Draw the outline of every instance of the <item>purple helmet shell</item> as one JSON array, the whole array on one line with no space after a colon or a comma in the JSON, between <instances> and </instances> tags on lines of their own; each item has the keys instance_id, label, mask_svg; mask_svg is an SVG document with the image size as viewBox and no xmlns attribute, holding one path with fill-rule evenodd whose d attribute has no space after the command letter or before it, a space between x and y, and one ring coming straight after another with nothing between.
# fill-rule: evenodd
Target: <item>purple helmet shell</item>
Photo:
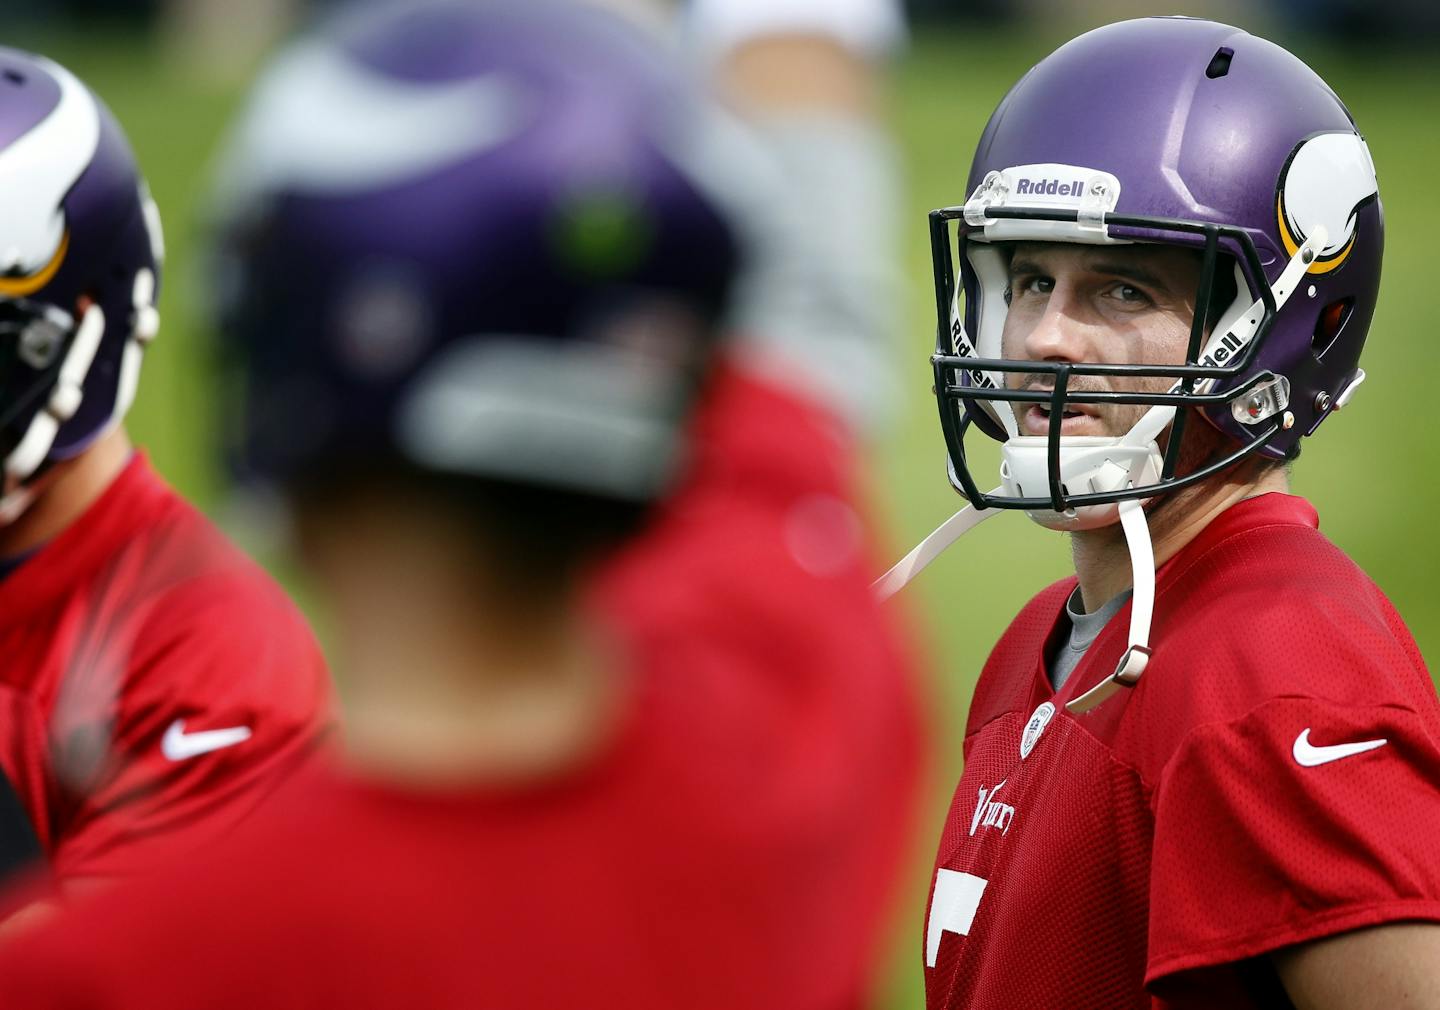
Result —
<instances>
[{"instance_id":1,"label":"purple helmet shell","mask_svg":"<svg viewBox=\"0 0 1440 1010\"><path fill-rule=\"evenodd\" d=\"M48 461L75 456L124 415L134 395L143 347L159 328L154 302L158 289L162 245L158 216L122 131L104 104L68 71L47 59L13 49L0 48L0 293L0 451L8 487L25 481Z\"/></svg>"},{"instance_id":2,"label":"purple helmet shell","mask_svg":"<svg viewBox=\"0 0 1440 1010\"><path fill-rule=\"evenodd\" d=\"M998 413L969 393L988 385L1003 386L998 334L1006 309L995 287L993 243L1010 240L1160 242L1202 249L1211 244L1216 281L1236 277L1234 304L1216 306L1203 340L1198 327L1188 369L1168 370L1176 393L1246 452L1277 459L1296 455L1300 436L1312 433L1364 378L1357 363L1377 300L1383 245L1382 213L1369 152L1344 104L1318 76L1288 51L1233 27L1197 19L1162 16L1112 24L1073 39L1032 68L1001 101L980 138L969 177L968 205L932 214L941 318L935 358L942 417L951 451L952 480L964 484L963 430L970 421L997 439L1007 437ZM1236 407L1268 389L1288 390L1288 401L1251 424ZM959 219L960 298L956 298L947 221ZM1207 281L1195 304L1207 307L1218 284ZM1107 496L1110 501L1156 492L1153 486Z\"/></svg>"},{"instance_id":3,"label":"purple helmet shell","mask_svg":"<svg viewBox=\"0 0 1440 1010\"><path fill-rule=\"evenodd\" d=\"M701 373L739 258L725 201L711 189L696 143L710 111L650 41L614 17L577 3L512 2L382 5L330 21L286 51L262 78L226 159L220 188L218 278L222 330L244 364L246 388L240 410L241 476L284 481L330 463L397 457L424 468L645 501L657 494L675 468L678 429Z\"/></svg>"}]
</instances>

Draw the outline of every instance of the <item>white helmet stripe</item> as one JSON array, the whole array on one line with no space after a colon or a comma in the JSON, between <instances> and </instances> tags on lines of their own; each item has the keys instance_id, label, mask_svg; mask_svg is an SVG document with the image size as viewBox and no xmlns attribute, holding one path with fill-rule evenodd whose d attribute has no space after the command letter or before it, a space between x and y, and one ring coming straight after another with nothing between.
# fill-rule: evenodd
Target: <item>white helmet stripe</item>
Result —
<instances>
[{"instance_id":1,"label":"white helmet stripe","mask_svg":"<svg viewBox=\"0 0 1440 1010\"><path fill-rule=\"evenodd\" d=\"M40 60L61 86L60 101L46 118L0 152L0 219L5 222L4 236L0 238L0 273L34 274L42 269L59 254L65 234L65 224L60 202L92 161L100 137L99 111L89 91L72 74L52 62Z\"/></svg>"}]
</instances>

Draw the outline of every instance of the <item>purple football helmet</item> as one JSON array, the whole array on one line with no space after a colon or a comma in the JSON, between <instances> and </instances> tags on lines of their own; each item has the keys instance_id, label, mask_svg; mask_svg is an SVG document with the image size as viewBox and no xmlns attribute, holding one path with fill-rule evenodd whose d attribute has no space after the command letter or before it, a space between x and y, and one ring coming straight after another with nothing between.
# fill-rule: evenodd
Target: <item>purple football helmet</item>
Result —
<instances>
[{"instance_id":1,"label":"purple football helmet","mask_svg":"<svg viewBox=\"0 0 1440 1010\"><path fill-rule=\"evenodd\" d=\"M261 80L223 165L217 267L222 330L243 364L245 389L238 406L239 477L283 484L327 466L391 459L436 472L543 486L621 500L651 501L676 470L680 427L704 369L740 254L726 199L711 183L726 171L724 145L715 146L710 110L648 40L613 16L577 3L520 1L373 5L332 20L282 54Z\"/></svg>"},{"instance_id":2,"label":"purple football helmet","mask_svg":"<svg viewBox=\"0 0 1440 1010\"><path fill-rule=\"evenodd\" d=\"M1376 303L1384 231L1373 163L1347 109L1319 76L1282 48L1227 25L1166 16L1113 24L1073 39L1031 69L1001 101L980 139L969 178L968 202L930 214L940 328L932 366L953 486L979 508L1024 509L1045 525L1075 529L1114 521L1117 502L1151 497L1204 479L1245 457L1294 458L1300 441L1349 398L1364 376L1357 363ZM1000 347L1007 306L1005 242L1169 243L1200 251L1201 277L1187 359L1170 365L1005 360ZM1127 403L1151 407L1131 433L1120 439L1077 439L1059 434L1066 404ZM1196 414L1234 441L1235 449L1189 473L1176 474L1184 424ZM1001 487L981 493L967 464L964 438L971 423L1006 444ZM1010 406L1020 402L1048 402L1051 421L1047 437L1021 436ZM1166 392L1144 394L1093 388L1140 378L1168 380ZM1077 376L1105 376L1085 391L1066 389ZM1037 372L1041 388L1012 389ZM1156 441L1168 427L1171 435L1163 455Z\"/></svg>"},{"instance_id":3,"label":"purple football helmet","mask_svg":"<svg viewBox=\"0 0 1440 1010\"><path fill-rule=\"evenodd\" d=\"M155 303L163 252L158 213L139 174L132 151L115 120L100 100L68 71L45 58L0 47L0 458L3 462L0 520L13 516L23 486L50 462L76 456L126 414L135 393L143 349L159 329Z\"/></svg>"}]
</instances>

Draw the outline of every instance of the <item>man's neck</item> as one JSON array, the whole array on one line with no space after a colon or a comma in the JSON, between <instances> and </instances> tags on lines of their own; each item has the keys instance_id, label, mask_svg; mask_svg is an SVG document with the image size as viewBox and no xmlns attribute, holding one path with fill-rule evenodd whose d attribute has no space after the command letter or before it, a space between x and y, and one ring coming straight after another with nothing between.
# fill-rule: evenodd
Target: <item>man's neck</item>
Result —
<instances>
[{"instance_id":1,"label":"man's neck","mask_svg":"<svg viewBox=\"0 0 1440 1010\"><path fill-rule=\"evenodd\" d=\"M582 762L607 739L619 712L624 665L607 635L582 605L588 581L577 573L527 584L492 541L478 536L468 512L391 492L353 495L339 506L299 513L302 543L326 605L320 626L333 628L350 763L378 777L430 786L493 784L549 777Z\"/></svg>"},{"instance_id":2,"label":"man's neck","mask_svg":"<svg viewBox=\"0 0 1440 1010\"><path fill-rule=\"evenodd\" d=\"M482 634L426 641L391 638L362 657L352 655L342 675L346 698L346 748L349 764L370 775L423 788L463 788L525 783L545 779L582 764L605 743L617 722L621 693L620 665L603 634L577 613L557 618L546 641L498 648Z\"/></svg>"},{"instance_id":3,"label":"man's neck","mask_svg":"<svg viewBox=\"0 0 1440 1010\"><path fill-rule=\"evenodd\" d=\"M1147 511L1156 568L1176 555L1227 509L1245 499L1272 492L1289 493L1287 472L1280 466L1264 466L1257 475L1253 466L1232 471L1165 497ZM1093 612L1130 587L1132 583L1129 548L1120 523L1098 529L1074 533L1072 537L1072 555L1086 612Z\"/></svg>"},{"instance_id":4,"label":"man's neck","mask_svg":"<svg viewBox=\"0 0 1440 1010\"><path fill-rule=\"evenodd\" d=\"M13 521L0 527L0 558L19 556L37 548L60 534L97 500L126 466L134 450L124 430L116 428L102 437L76 457L56 464L31 485L33 499L25 510Z\"/></svg>"}]
</instances>

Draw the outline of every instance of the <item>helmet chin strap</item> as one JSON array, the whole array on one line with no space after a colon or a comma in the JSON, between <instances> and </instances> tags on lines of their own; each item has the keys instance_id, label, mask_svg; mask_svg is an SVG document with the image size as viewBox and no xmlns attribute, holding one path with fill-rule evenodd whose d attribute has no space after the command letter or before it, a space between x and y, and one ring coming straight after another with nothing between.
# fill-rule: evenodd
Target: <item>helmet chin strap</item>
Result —
<instances>
[{"instance_id":1,"label":"helmet chin strap","mask_svg":"<svg viewBox=\"0 0 1440 1010\"><path fill-rule=\"evenodd\" d=\"M1133 590L1127 648L1113 674L1066 704L1066 710L1076 713L1087 712L1098 706L1123 687L1133 687L1144 671L1151 653L1149 642L1155 593L1155 569L1153 547L1142 502L1136 498L1118 503L1119 520L1126 539L1131 565Z\"/></svg>"},{"instance_id":2,"label":"helmet chin strap","mask_svg":"<svg viewBox=\"0 0 1440 1010\"><path fill-rule=\"evenodd\" d=\"M888 599L905 586L960 537L984 521L999 513L999 509L980 509L967 505L943 523L882 576L873 582L871 587L881 601ZM1000 494L1004 487L997 487L991 490L990 495Z\"/></svg>"},{"instance_id":3,"label":"helmet chin strap","mask_svg":"<svg viewBox=\"0 0 1440 1010\"><path fill-rule=\"evenodd\" d=\"M1133 593L1127 648L1113 674L1066 705L1067 710L1079 714L1094 709L1123 687L1133 687L1144 671L1151 653L1149 643L1155 593L1155 569L1153 547L1142 500L1133 499L1100 508L1110 510L1110 518L1074 528L1091 529L1112 523L1117 514L1125 537L1131 564ZM907 584L960 537L1001 510L967 506L949 518L871 586L880 601L887 600ZM1124 438L1111 440L1118 447L1142 428L1150 430L1158 419L1161 429L1173 417L1174 407L1154 407ZM1077 449L1087 461L1093 455L1091 446L1082 446ZM1133 459L1150 466L1148 455ZM1007 489L1003 484L990 492L995 495ZM1056 515L1055 513L1031 514L1040 523L1039 515ZM1062 444L1062 468L1066 449ZM1114 466L1108 460L1102 465Z\"/></svg>"},{"instance_id":4,"label":"helmet chin strap","mask_svg":"<svg viewBox=\"0 0 1440 1010\"><path fill-rule=\"evenodd\" d=\"M1155 590L1154 553L1144 506L1147 500L1131 499L1116 503L1082 507L1062 513L1047 510L1026 513L1039 524L1054 529L1084 531L1120 523L1130 557L1133 590L1127 648L1113 674L1066 705L1068 712L1083 713L1097 707L1122 687L1131 687L1140 679L1151 653L1149 645ZM1099 493L1156 483L1162 460L1157 439L1173 420L1176 407L1159 405L1150 408L1130 430L1118 438L1060 438L1060 475L1067 489L1081 488L1080 493ZM1031 481L1048 483L1048 438L1012 438L1002 450L1007 467L1005 485L1008 491L1015 482L1009 478L1023 468Z\"/></svg>"},{"instance_id":5,"label":"helmet chin strap","mask_svg":"<svg viewBox=\"0 0 1440 1010\"><path fill-rule=\"evenodd\" d=\"M1154 406L1123 437L1092 439L1061 438L1061 475L1077 471L1096 491L1115 490L1154 480L1147 472L1161 457L1155 441L1174 416L1174 406ZM978 509L968 505L939 526L871 586L882 602L897 593L960 537L1002 509ZM1091 507L1075 511L1088 513L1085 525L1074 523L1061 514L1047 511L1026 513L1044 526L1051 516L1060 524L1049 528L1068 529L1094 528L1113 523L1118 515L1123 524L1127 511L1124 506L1133 503L1139 526L1147 553L1150 544L1141 502L1128 502ZM1017 436L1004 443L1002 470L1006 482L988 492L990 496L1014 491L1012 476L1023 465L1028 468L1037 455L1033 450L1040 447L1040 471L1048 486L1048 467L1043 450L1049 440L1042 437ZM1148 639L1149 619L1146 614L1140 646ZM1126 526L1127 541L1132 540L1131 527ZM1137 466L1143 471L1138 475L1133 472Z\"/></svg>"}]
</instances>

